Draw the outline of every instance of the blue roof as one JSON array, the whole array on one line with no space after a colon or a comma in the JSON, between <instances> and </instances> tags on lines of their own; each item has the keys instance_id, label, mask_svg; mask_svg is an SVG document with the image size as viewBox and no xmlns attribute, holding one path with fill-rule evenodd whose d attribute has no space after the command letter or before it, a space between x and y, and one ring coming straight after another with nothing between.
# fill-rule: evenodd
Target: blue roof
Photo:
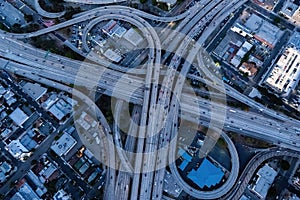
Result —
<instances>
[{"instance_id":1,"label":"blue roof","mask_svg":"<svg viewBox=\"0 0 300 200\"><path fill-rule=\"evenodd\" d=\"M190 155L184 150L180 148L178 152L179 156L182 156L184 160L183 161L179 167L182 171L186 168L189 163L190 161L191 163L192 157L191 155Z\"/></svg>"},{"instance_id":2,"label":"blue roof","mask_svg":"<svg viewBox=\"0 0 300 200\"><path fill-rule=\"evenodd\" d=\"M201 188L202 188L205 186L209 187L214 186L219 183L224 175L224 173L220 168L216 166L208 160L206 159L204 159L202 163L198 169L196 170L193 169L188 175L187 177L191 180Z\"/></svg>"},{"instance_id":3,"label":"blue roof","mask_svg":"<svg viewBox=\"0 0 300 200\"><path fill-rule=\"evenodd\" d=\"M192 156L190 155L184 150L180 148L178 152L178 155L181 156L186 160L190 162L191 162L192 158Z\"/></svg>"},{"instance_id":4,"label":"blue roof","mask_svg":"<svg viewBox=\"0 0 300 200\"><path fill-rule=\"evenodd\" d=\"M185 160L183 160L183 161L179 167L183 172L187 166L189 162Z\"/></svg>"},{"instance_id":5,"label":"blue roof","mask_svg":"<svg viewBox=\"0 0 300 200\"><path fill-rule=\"evenodd\" d=\"M231 53L233 53L235 49L231 47L231 49L230 47L228 51Z\"/></svg>"},{"instance_id":6,"label":"blue roof","mask_svg":"<svg viewBox=\"0 0 300 200\"><path fill-rule=\"evenodd\" d=\"M181 156L182 156L186 151L181 148L180 148L178 152L178 155Z\"/></svg>"},{"instance_id":7,"label":"blue roof","mask_svg":"<svg viewBox=\"0 0 300 200\"><path fill-rule=\"evenodd\" d=\"M183 158L189 162L191 162L192 158L188 153L184 153L183 156Z\"/></svg>"}]
</instances>

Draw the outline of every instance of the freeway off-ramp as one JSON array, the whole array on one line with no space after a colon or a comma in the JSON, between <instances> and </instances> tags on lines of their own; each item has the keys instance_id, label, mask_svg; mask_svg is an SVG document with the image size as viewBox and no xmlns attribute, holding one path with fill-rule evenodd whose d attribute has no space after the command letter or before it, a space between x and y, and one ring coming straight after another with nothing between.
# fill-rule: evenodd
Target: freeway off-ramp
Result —
<instances>
[{"instance_id":1,"label":"freeway off-ramp","mask_svg":"<svg viewBox=\"0 0 300 200\"><path fill-rule=\"evenodd\" d=\"M284 122L287 117L265 108L256 102L242 95L229 86L223 87L220 82L210 82L202 80L209 85L222 91L232 97L260 111L269 117L262 117L254 113L250 113L229 109L222 105L204 101L185 93L181 95L181 91L191 63L197 55L200 65L206 62L205 57L199 55L200 45L190 45L194 36L203 32L198 41L201 45L215 28L214 23L220 23L230 13L239 7L245 1L236 1L229 3L230 1L215 0L210 2L206 1L201 6L197 4L188 11L180 15L172 17L159 17L134 9L121 6L109 6L101 7L79 15L73 19L57 25L33 33L23 34L2 34L0 55L4 58L0 60L4 63L1 67L7 70L28 78L39 77L36 81L45 83L47 79L64 82L68 84L83 85L89 84L93 87L97 86L106 89L108 95L112 95L121 99L143 105L141 112L141 125L138 132L137 146L140 153L145 147L145 153L152 152L157 148L163 147L170 137L176 126L177 119L170 119L169 115L177 116L178 104L174 96L181 97L183 111L189 111L180 117L199 123L199 111L204 119L203 123L209 124L212 120L218 124L225 123L225 130L237 130L241 133L259 138L275 143L280 146L294 149L299 151L300 141L296 131L293 127L299 126L299 122L292 119ZM151 50L146 70L138 72L146 74L144 79L128 74L123 77L123 73L96 65L86 64L82 65L63 57L51 54L47 60L43 59L45 52L34 48L28 45L8 38L23 38L37 36L75 24L89 19L93 19L84 32L85 38L90 28L102 20L110 19L112 18L127 21L135 25L143 31ZM168 152L137 158L134 167L126 164L131 160L119 152L121 160L126 170L141 172L144 176L134 175L131 190L132 194L131 199L141 198L146 199L154 198L161 199L162 189L162 184L153 185L153 180L160 184L165 170L159 167L165 165ZM152 27L143 18L150 18L158 21L169 22L184 19L177 28L184 33L184 37L167 37L166 41L170 41L170 50L177 50L170 63L163 82L163 87L158 94L158 82L160 74L161 54L160 40ZM115 168L108 170L105 198L111 198L116 194L114 190L116 180L120 181L121 177L126 177L127 183L129 179L126 174L116 178ZM231 175L222 191L216 190L209 195L210 199L219 197L228 191L236 179L236 175ZM180 63L177 61L187 53L187 58L181 70L182 77L175 82L176 70ZM197 197L203 197L201 191L194 190L182 183L183 188ZM165 126L162 138L154 140L153 134L158 132L160 128ZM164 109L157 110L156 103L169 109L169 114L165 113ZM175 84L173 99L167 91ZM224 109L223 115L216 115L215 109ZM107 67L110 63L99 60L101 64ZM119 143L119 136L115 134L115 142ZM210 109L206 108L208 104L213 106ZM126 189L127 184L119 186ZM233 173L236 169L236 165L233 165ZM99 80L99 73L104 76ZM203 77L192 77L199 80ZM205 23L211 24L205 28ZM270 122L263 124L262 120ZM164 123L167 118L166 125L159 124ZM234 159L239 156L233 154ZM128 196L128 189L124 194ZM215 78L210 74L211 80ZM145 127L149 120L147 128L140 128ZM8 63L6 59L12 59ZM231 142L227 141L230 147ZM130 144L135 142L130 140ZM156 161L151 163L152 159ZM179 177L176 178L180 182Z\"/></svg>"}]
</instances>

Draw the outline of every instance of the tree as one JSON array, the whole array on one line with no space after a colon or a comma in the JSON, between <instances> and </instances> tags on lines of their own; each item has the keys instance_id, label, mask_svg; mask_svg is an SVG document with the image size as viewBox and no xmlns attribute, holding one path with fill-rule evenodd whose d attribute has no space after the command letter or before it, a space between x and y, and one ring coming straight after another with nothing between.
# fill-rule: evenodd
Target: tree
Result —
<instances>
[{"instance_id":1,"label":"tree","mask_svg":"<svg viewBox=\"0 0 300 200\"><path fill-rule=\"evenodd\" d=\"M0 29L5 31L9 32L9 29L2 23L0 23Z\"/></svg>"},{"instance_id":2,"label":"tree","mask_svg":"<svg viewBox=\"0 0 300 200\"><path fill-rule=\"evenodd\" d=\"M20 24L16 23L14 24L13 24L12 28L12 32L19 33L23 33L23 29L22 29Z\"/></svg>"},{"instance_id":3,"label":"tree","mask_svg":"<svg viewBox=\"0 0 300 200\"><path fill-rule=\"evenodd\" d=\"M273 200L276 195L277 195L277 191L275 187L271 187L268 191L268 192L267 196L272 198Z\"/></svg>"},{"instance_id":4,"label":"tree","mask_svg":"<svg viewBox=\"0 0 300 200\"><path fill-rule=\"evenodd\" d=\"M64 17L66 17L64 18L68 20L73 18L72 17L72 16L77 13L80 13L81 12L81 8L78 7L74 9L73 7L67 7L67 10Z\"/></svg>"},{"instance_id":5,"label":"tree","mask_svg":"<svg viewBox=\"0 0 300 200\"><path fill-rule=\"evenodd\" d=\"M15 186L15 183L11 182L10 181L9 187L12 188Z\"/></svg>"},{"instance_id":6,"label":"tree","mask_svg":"<svg viewBox=\"0 0 300 200\"><path fill-rule=\"evenodd\" d=\"M34 160L31 161L31 165L35 165L39 162L38 161L34 159Z\"/></svg>"},{"instance_id":7,"label":"tree","mask_svg":"<svg viewBox=\"0 0 300 200\"><path fill-rule=\"evenodd\" d=\"M33 16L31 15L26 15L26 13L24 17L27 22L29 22L33 21Z\"/></svg>"},{"instance_id":8,"label":"tree","mask_svg":"<svg viewBox=\"0 0 300 200\"><path fill-rule=\"evenodd\" d=\"M276 16L273 20L274 24L276 24L276 25L280 23L281 22L281 18L277 16L277 18Z\"/></svg>"},{"instance_id":9,"label":"tree","mask_svg":"<svg viewBox=\"0 0 300 200\"><path fill-rule=\"evenodd\" d=\"M285 160L281 160L280 165L281 168L285 171L289 170L290 166L289 162Z\"/></svg>"}]
</instances>

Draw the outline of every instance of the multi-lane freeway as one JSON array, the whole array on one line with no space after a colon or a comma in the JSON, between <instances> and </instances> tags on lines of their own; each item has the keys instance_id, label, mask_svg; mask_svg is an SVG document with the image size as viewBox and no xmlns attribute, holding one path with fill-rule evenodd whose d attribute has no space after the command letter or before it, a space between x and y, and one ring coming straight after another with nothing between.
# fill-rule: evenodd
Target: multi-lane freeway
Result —
<instances>
[{"instance_id":1,"label":"multi-lane freeway","mask_svg":"<svg viewBox=\"0 0 300 200\"><path fill-rule=\"evenodd\" d=\"M227 193L232 187L237 177L238 161L238 156L233 144L222 131L224 124L224 130L234 131L271 142L279 146L300 151L300 140L297 128L299 122L269 109L241 94L229 86L225 85L213 74L204 67L213 63L201 51L201 46L219 23L223 21L228 15L238 9L245 1L216 0L212 1L203 0L180 15L171 17L158 17L139 10L122 6L105 6L81 13L71 20L31 33L21 34L1 33L0 44L0 56L1 68L55 87L54 81L79 86L85 86L92 90L104 89L105 94L142 106L133 110L137 114L133 119L128 133L138 138L127 136L125 146L121 142L121 138L118 126L122 102L117 102L115 111L116 123L114 127L113 136L107 136L116 144L119 161L114 154L108 156L108 168L105 195L106 199L117 197L121 199L128 199L131 192L130 199L162 199L163 182L166 166L170 164L172 173L180 186L191 195L203 199L218 198ZM176 148L176 135L178 124L178 118L185 119L208 126L214 126L214 131L205 138L205 143L214 144L221 134L227 142L232 158L232 164L231 175L223 186L216 190L206 193L192 188L185 183L178 174L175 163L168 163L168 157L174 159ZM116 19L129 22L140 29L150 50L145 69L134 69L130 71L123 67L103 60L90 53L86 43L87 35L94 26L102 20ZM35 48L16 39L28 38L52 32L87 20L91 20L84 30L84 43L85 54L90 59L100 64L98 65L85 62L81 63L61 56L51 54L45 59L46 52ZM248 105L256 109L259 113L247 112L228 107L223 103L216 103L203 100L188 92L182 93L186 77L200 80L216 90ZM167 30L162 34L164 38L162 45L158 34L145 19L150 19L162 22L171 22L178 21L178 25L174 31ZM194 61L197 57L199 71L211 80L204 79L203 76L188 75L189 70ZM122 149L139 152L134 155L127 155ZM204 144L201 152L205 155L210 149ZM160 66L171 56L171 62L165 67ZM161 59L161 48L166 48L167 52ZM108 145L108 153L114 150L112 146ZM183 112L178 116L179 106ZM145 75L143 79L135 74ZM192 38L200 35L196 41ZM167 146L172 138L171 146ZM97 112L103 119L101 112ZM139 126L134 125L139 121ZM121 170L117 175L116 170ZM170 52L174 52L173 56Z\"/></svg>"}]
</instances>

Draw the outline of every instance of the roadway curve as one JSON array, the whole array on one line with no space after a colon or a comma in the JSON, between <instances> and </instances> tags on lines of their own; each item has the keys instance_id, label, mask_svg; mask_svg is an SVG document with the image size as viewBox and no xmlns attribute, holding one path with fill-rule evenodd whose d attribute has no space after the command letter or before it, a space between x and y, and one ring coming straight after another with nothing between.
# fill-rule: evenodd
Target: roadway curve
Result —
<instances>
[{"instance_id":1,"label":"roadway curve","mask_svg":"<svg viewBox=\"0 0 300 200\"><path fill-rule=\"evenodd\" d=\"M54 26L41 30L31 33L19 34L9 33L1 31L3 35L4 34L16 38L25 38L37 36L41 35L63 28L86 20L91 19L100 15L99 11L109 9L117 9L129 11L129 13L135 14L145 18L152 19L151 17L155 17L155 16L132 8L128 8L123 6L112 6L106 7L107 6L99 8L94 9L83 14L78 17ZM232 88L226 84L226 90L229 96L233 93L231 97L232 97L250 106L262 111L263 113L278 119L282 120L286 120L287 117L271 110L263 106L251 99L243 95L236 91ZM175 17L160 17L156 16L158 21L168 22L171 21L176 21L181 19L185 16L187 16L194 12L193 9L198 9L196 8L200 5L196 4L191 10L189 10L182 14ZM237 9L237 5L238 6L242 5L242 2L247 2L244 0L239 2L231 8ZM221 18L225 18L227 14L232 11L227 11L222 13ZM211 31L211 27L205 31L205 35L209 35ZM206 41L201 36L199 41ZM216 19L217 21L221 21L220 19ZM200 77L194 77L197 79ZM293 121L293 119L289 118L290 119ZM298 122L294 122L298 124ZM142 71L138 72L141 73ZM119 68L122 69L122 67Z\"/></svg>"},{"instance_id":2,"label":"roadway curve","mask_svg":"<svg viewBox=\"0 0 300 200\"><path fill-rule=\"evenodd\" d=\"M122 171L128 172L129 173L133 173L133 168L127 156L123 146L122 144L120 130L119 131L121 113L123 104L123 101L121 100L117 100L115 107L114 119L113 132L114 137L113 135L114 142L116 145L117 152L119 157L122 164Z\"/></svg>"},{"instance_id":3,"label":"roadway curve","mask_svg":"<svg viewBox=\"0 0 300 200\"><path fill-rule=\"evenodd\" d=\"M137 9L125 7L126 6L106 6L104 7L96 8L86 12L81 15L77 17L61 23L48 27L44 29L29 33L11 33L0 30L0 33L13 38L21 39L39 36L45 34L73 25L79 23L89 20L90 20L96 17L101 17L101 12L107 10L112 11L116 11L116 10L120 12L119 14L123 11L127 12L134 16L134 15L139 16L146 19L155 20L163 22L168 22L177 21L182 19L190 15L190 11L189 10L185 12L184 13L174 17L161 17L146 13ZM191 8L196 10L196 7Z\"/></svg>"},{"instance_id":4,"label":"roadway curve","mask_svg":"<svg viewBox=\"0 0 300 200\"><path fill-rule=\"evenodd\" d=\"M179 109L177 99L180 97L182 89L184 85L185 79L192 63L201 47L197 42L190 47L189 52L182 67L179 78L175 84L175 88L173 91L173 96L170 101L170 94L166 91L163 92L163 97L160 98L164 100L160 103L165 106L170 106L170 109L168 117L166 121L166 128L164 129L163 136L160 140L159 148L164 147L170 138L171 134L170 133L172 128L172 118ZM176 52L170 64L169 64L173 69L177 69L179 65L178 59L180 59L184 55L187 50L188 46L192 41L192 39L197 33L202 31L206 23L214 17L212 16L218 15L218 13L223 12L222 9L226 8L226 1L221 3L223 7L216 9L216 4L221 2L216 0L211 4L204 8L204 12L209 12L208 16L200 16L200 21L197 20L197 24L192 28L184 39L179 47ZM221 116L225 118L224 110L217 110L212 107L211 118L211 122L209 127L214 126L215 130L217 129L217 131L210 131L214 129L209 129L206 137L204 142L203 149L201 146L200 152L205 155L214 146L213 143L217 143L218 135L223 126L224 119L222 120L215 120L217 116ZM160 169L155 173L155 179L158 184L153 192L156 196L155 198L159 199L162 193L164 170ZM158 154L157 160L158 166L163 166L167 162L167 158L166 151L164 151L163 154ZM171 74L167 79L168 84L166 88L170 88L170 82L172 83L174 79L174 75ZM175 127L177 124L177 119L173 119L174 121L173 123ZM163 119L158 119L159 121Z\"/></svg>"},{"instance_id":5,"label":"roadway curve","mask_svg":"<svg viewBox=\"0 0 300 200\"><path fill-rule=\"evenodd\" d=\"M153 44L152 47L149 42L153 43L153 39L149 36L155 37L156 33L149 23L143 19L137 16L130 16L130 13L123 11L105 10L100 17L93 19L90 23L86 25L83 31L83 47L88 54L87 53L87 58L93 61L102 65L107 66L112 69L114 69L118 71L134 73L135 74L145 74L145 70L143 69L129 69L129 68L114 64L108 61L101 59L99 59L97 54L95 52L91 51L87 44L87 36L91 29L97 24L102 21L108 20L111 19L116 19L120 20L125 21L134 25L139 28L139 29L143 34L144 37L146 37L148 42L150 51L149 56L149 58L153 58L154 58L154 48ZM156 42L157 38L155 38L155 43ZM152 60L150 59L148 61L148 62ZM106 14L109 13L111 14Z\"/></svg>"},{"instance_id":6,"label":"roadway curve","mask_svg":"<svg viewBox=\"0 0 300 200\"><path fill-rule=\"evenodd\" d=\"M228 145L228 147L232 161L231 164L231 174L225 183L219 188L215 190L211 191L201 191L196 189L192 187L184 181L179 173L175 162L174 161L171 165L170 163L170 168L171 172L175 179L178 185L188 194L196 198L203 199L216 199L226 194L234 185L238 176L239 172L239 157L235 147L233 143L229 137L223 132L222 132L221 136L222 136ZM174 143L173 147L170 148L169 159L172 160L176 160L176 144ZM172 135L177 138L177 134Z\"/></svg>"},{"instance_id":7,"label":"roadway curve","mask_svg":"<svg viewBox=\"0 0 300 200\"><path fill-rule=\"evenodd\" d=\"M133 117L127 116L123 116L127 122L128 119L132 119L128 132L128 134L126 138L125 147L125 151L127 152L129 161L132 162L135 157L136 139L138 131L139 122L140 120L142 107L140 106L134 106L132 113ZM116 199L122 200L126 200L129 199L130 192L129 187L132 175L132 174L127 172L123 169L121 167L121 172L120 170L117 178L117 182L115 190L115 195Z\"/></svg>"},{"instance_id":8,"label":"roadway curve","mask_svg":"<svg viewBox=\"0 0 300 200\"><path fill-rule=\"evenodd\" d=\"M272 149L268 149L257 154L251 159L242 173L238 181L241 181L240 184L236 184L232 189L227 195L222 197L222 200L227 200L229 199L234 200L238 200L245 190L248 185L249 182L253 176L257 169L262 163L271 158L285 156L300 158L300 156L299 152L292 151L288 149L274 148Z\"/></svg>"},{"instance_id":9,"label":"roadway curve","mask_svg":"<svg viewBox=\"0 0 300 200\"><path fill-rule=\"evenodd\" d=\"M103 131L98 131L98 135L100 139L100 144L94 144L93 148L89 149L93 154L101 160L107 171L106 175L107 177L106 182L107 186L115 182L110 180L115 180L115 154L114 145L111 144L113 140L110 134L110 128L103 114L96 104L88 97L80 91L68 86L43 78L33 74L24 72L23 76L37 82L59 90L64 91L78 98L86 105L88 105L88 109L94 110L97 118L101 123L102 127L104 127ZM83 135L79 133L79 135L82 141L84 141L87 139ZM73 117L75 117L74 113L77 113L76 107L73 107L74 110ZM6 66L10 65L10 62L6 62ZM21 64L18 68L22 68ZM91 134L90 137L94 137ZM76 120L74 125L76 125ZM81 113L81 110L78 111ZM110 195L112 194L107 194Z\"/></svg>"},{"instance_id":10,"label":"roadway curve","mask_svg":"<svg viewBox=\"0 0 300 200\"><path fill-rule=\"evenodd\" d=\"M61 12L55 13L49 12L41 8L40 3L39 5L39 0L34 0L34 4L35 8L39 15L40 15L47 18L58 18L63 16L66 12L65 10Z\"/></svg>"},{"instance_id":11,"label":"roadway curve","mask_svg":"<svg viewBox=\"0 0 300 200\"><path fill-rule=\"evenodd\" d=\"M246 112L241 112L240 115L236 115L241 111L236 110L236 113L228 112L227 111L228 119L225 125L225 129L230 129L226 126L230 126L231 129L234 128L243 134L252 135L259 138L274 142L275 145L278 141L282 142L278 145L288 148L291 148L299 146L299 137L297 137L297 132L288 120L286 123L279 122L275 122L271 124L267 123L270 119L263 117L258 118L257 114ZM72 76L68 75L64 76L59 75L62 73L70 74L73 69L68 67L62 68L51 63L63 58L64 65L70 62L70 66L75 67L78 63L62 57L56 58L56 55L49 54L46 62L42 59L37 59L40 63L39 65L33 57L31 62L27 63L31 66L21 65L12 65L14 63L11 61L11 65L7 66L3 65L8 70L19 75L23 76L28 73L37 74L42 78L46 78L69 83L74 83L72 80L68 81ZM22 44L15 46L18 43L10 42L8 37L6 40L2 40L1 45L5 45L1 49L0 54L12 60L17 60L21 63L30 58L34 55L44 56L46 51L39 51L35 49L30 52L26 52L30 49L25 50L22 46ZM134 87L140 88L144 84L139 81L130 81L134 77L128 76L124 77L116 76L116 73L108 72L102 72L104 80L102 81L100 86L106 88L109 86L112 87L116 84L108 80L111 78L118 79L120 84L118 84L121 93L115 96L123 96L126 90L128 90L128 86L133 84L138 84ZM77 76L77 82L80 77L83 86L92 85L99 79L98 74L102 68L97 67L97 70L92 68L87 68L89 72L87 75ZM6 44L17 53L23 53L24 57L13 54L9 54L9 58L6 52ZM186 98L182 101L188 105L194 104L193 103L190 98ZM253 129L247 132L244 128L253 123ZM235 115L242 116L242 120L237 121ZM189 113L193 112L195 110L190 108ZM260 123L260 127L255 126L256 123ZM135 103L141 104L140 101L135 101ZM189 120L195 120L195 118L189 118ZM233 118L234 123L230 123ZM244 129L239 131L239 127ZM107 93L105 94L112 95L111 93ZM6 53L2 54L2 50ZM211 116L207 115L208 119ZM261 123L266 122L266 125ZM3 60L4 63L8 61ZM203 105L204 108L208 106ZM94 75L98 75L95 78ZM107 89L112 91L113 89ZM127 87L124 87L125 84ZM295 144L291 143L295 142Z\"/></svg>"}]
</instances>

